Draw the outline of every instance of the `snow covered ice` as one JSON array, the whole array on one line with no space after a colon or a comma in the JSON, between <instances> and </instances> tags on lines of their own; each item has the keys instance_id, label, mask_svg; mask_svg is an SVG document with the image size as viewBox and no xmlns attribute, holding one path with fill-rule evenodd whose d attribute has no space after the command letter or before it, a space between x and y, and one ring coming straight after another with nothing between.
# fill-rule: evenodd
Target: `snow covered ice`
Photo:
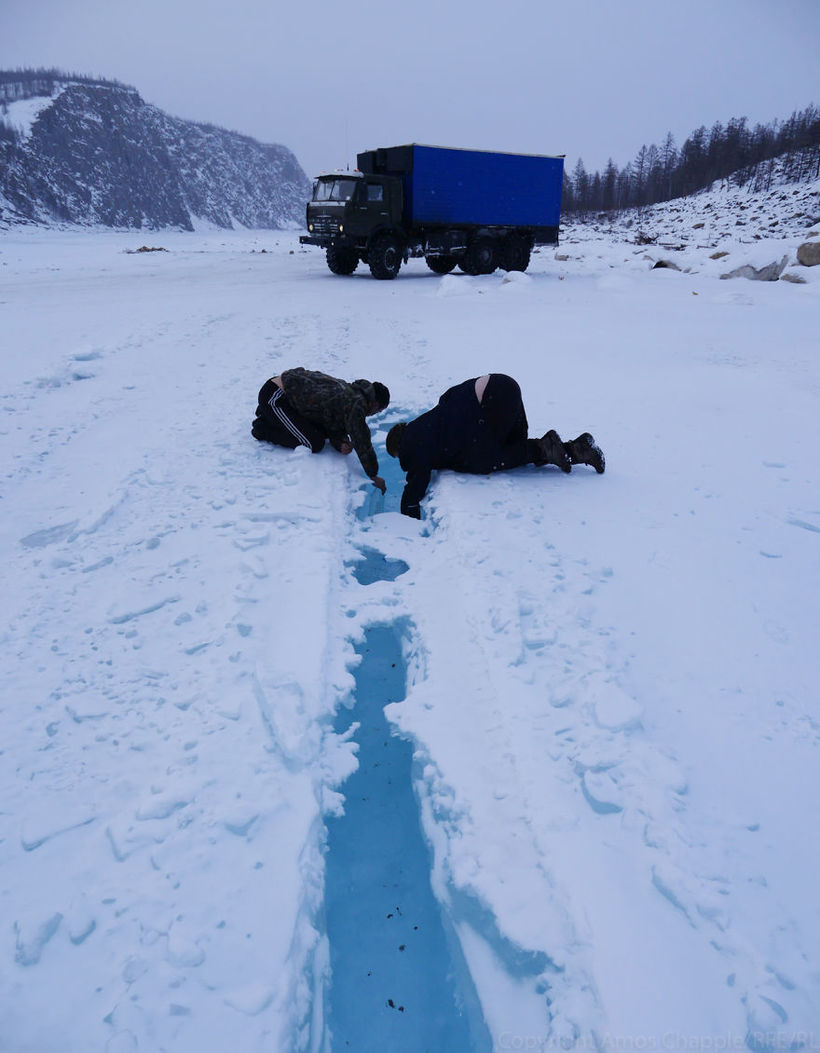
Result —
<instances>
[{"instance_id":1,"label":"snow covered ice","mask_svg":"<svg viewBox=\"0 0 820 1053\"><path fill-rule=\"evenodd\" d=\"M28 1053L334 1050L332 962L338 950L326 925L328 831L345 812L346 779L358 768L356 681L364 646L378 627L398 632L404 670L402 700L384 699L388 726L412 746L411 787L418 803L431 889L471 990L462 1007L496 1050L737 1048L757 1051L820 1047L820 717L817 714L820 361L816 352L820 268L793 268L796 247L808 230L746 245L727 223L728 260L693 239L675 257L682 270L651 269L662 250L625 240L634 233L567 228L558 252L541 250L525 275L435 276L412 260L394 283L328 272L321 251L300 249L296 232L174 234L17 230L0 235L0 346L2 346L2 740L0 740L0 1049ZM447 386L492 370L519 380L533 434L555 427L565 440L589 429L605 450L608 472L527 468L493 477L435 476L420 523L398 515L395 475L383 503L353 457L256 444L249 434L259 384L287 366L305 365L348 378L380 379L391 387L392 406L371 420L383 469L388 425L430 407ZM720 281L720 273L788 254L791 268L807 283ZM401 1022L414 1049L410 993Z\"/></svg>"}]
</instances>

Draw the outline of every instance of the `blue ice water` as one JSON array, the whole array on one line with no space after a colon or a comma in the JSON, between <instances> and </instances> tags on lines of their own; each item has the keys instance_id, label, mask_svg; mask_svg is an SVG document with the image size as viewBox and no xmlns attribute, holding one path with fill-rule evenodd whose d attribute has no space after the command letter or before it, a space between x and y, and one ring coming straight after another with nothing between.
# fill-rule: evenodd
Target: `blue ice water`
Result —
<instances>
[{"instance_id":1,"label":"blue ice water","mask_svg":"<svg viewBox=\"0 0 820 1053\"><path fill-rule=\"evenodd\" d=\"M392 623L372 626L356 649L362 659L355 672L354 707L340 711L334 729L341 734L357 721L358 769L344 784L344 816L328 819L325 907L332 976L327 997L326 1023L330 1053L491 1053L492 1043L458 939L443 915L430 884L431 855L421 829L418 803L412 787L412 744L392 734L384 713L384 705L404 699L407 669L402 651L403 625ZM386 497L370 486L357 515L361 521L385 511L399 511L404 478L400 465L378 448L381 475L387 483ZM375 548L364 546L352 572L364 586L378 580L393 580L409 568L403 560L387 558Z\"/></svg>"},{"instance_id":2,"label":"blue ice water","mask_svg":"<svg viewBox=\"0 0 820 1053\"><path fill-rule=\"evenodd\" d=\"M404 560L388 558L379 551L368 546L364 546L360 551L361 558L353 565L353 573L359 583L365 585L371 584L376 581L393 581L408 570L409 566Z\"/></svg>"},{"instance_id":3,"label":"blue ice water","mask_svg":"<svg viewBox=\"0 0 820 1053\"><path fill-rule=\"evenodd\" d=\"M357 511L357 518L363 521L382 512L400 512L400 501L405 482L405 476L401 469L399 461L387 454L384 444L386 433L393 424L403 419L410 419L408 415L392 416L382 423L379 435L374 437L374 446L379 460L379 473L386 483L387 491L384 495L369 482L364 483L365 493L365 501Z\"/></svg>"},{"instance_id":4,"label":"blue ice water","mask_svg":"<svg viewBox=\"0 0 820 1053\"><path fill-rule=\"evenodd\" d=\"M356 671L355 707L338 716L335 729L341 733L354 721L361 722L355 738L359 745L359 769L344 783L345 816L329 820L326 865L326 917L332 972L327 1018L332 1053L350 1050L359 1053L468 1053L491 1051L492 1044L458 941L445 923L430 884L430 852L421 830L418 805L411 783L412 749L410 742L392 735L383 711L384 704L403 699L406 673L399 628L393 624L371 627L358 651L363 658Z\"/></svg>"}]
</instances>

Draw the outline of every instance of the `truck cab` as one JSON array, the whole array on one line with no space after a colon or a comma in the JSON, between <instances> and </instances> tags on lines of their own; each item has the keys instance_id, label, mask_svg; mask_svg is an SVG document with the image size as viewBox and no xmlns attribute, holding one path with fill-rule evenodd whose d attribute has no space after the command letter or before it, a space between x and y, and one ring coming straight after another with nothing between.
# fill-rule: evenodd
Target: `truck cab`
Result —
<instances>
[{"instance_id":1,"label":"truck cab","mask_svg":"<svg viewBox=\"0 0 820 1053\"><path fill-rule=\"evenodd\" d=\"M308 234L299 238L302 244L317 245L326 249L328 266L336 274L351 274L361 260L367 261L374 241L378 242L381 234L395 230L401 224L402 206L402 181L395 176L369 175L357 171L321 175L314 181L312 198L306 206L306 223Z\"/></svg>"}]
</instances>

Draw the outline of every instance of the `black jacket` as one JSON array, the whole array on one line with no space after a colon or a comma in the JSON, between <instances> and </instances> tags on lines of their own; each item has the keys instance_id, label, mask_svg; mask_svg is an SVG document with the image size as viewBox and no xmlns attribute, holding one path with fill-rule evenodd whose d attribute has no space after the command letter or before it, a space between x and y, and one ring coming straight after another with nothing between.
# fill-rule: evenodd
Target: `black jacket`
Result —
<instances>
[{"instance_id":1,"label":"black jacket","mask_svg":"<svg viewBox=\"0 0 820 1053\"><path fill-rule=\"evenodd\" d=\"M441 397L437 406L407 424L403 434L399 454L400 465L406 473L406 483L401 502L401 512L418 519L420 514L419 504L427 489L433 470L446 469L475 474L487 474L493 471L526 463L529 459L526 442L527 425L518 387L511 379L503 377L511 382L507 395L511 404L508 408L516 421L513 431L503 428L503 434L487 419L486 406L478 402L475 391L476 377L448 389Z\"/></svg>"}]
</instances>

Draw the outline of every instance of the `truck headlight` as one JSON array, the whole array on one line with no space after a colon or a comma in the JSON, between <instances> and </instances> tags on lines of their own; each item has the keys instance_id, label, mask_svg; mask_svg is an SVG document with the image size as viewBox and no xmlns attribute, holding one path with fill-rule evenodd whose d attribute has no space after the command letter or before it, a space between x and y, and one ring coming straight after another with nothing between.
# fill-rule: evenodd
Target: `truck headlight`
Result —
<instances>
[{"instance_id":1,"label":"truck headlight","mask_svg":"<svg viewBox=\"0 0 820 1053\"><path fill-rule=\"evenodd\" d=\"M309 223L308 226L308 228L309 232L313 232L314 228L314 227L313 223Z\"/></svg>"},{"instance_id":2,"label":"truck headlight","mask_svg":"<svg viewBox=\"0 0 820 1053\"><path fill-rule=\"evenodd\" d=\"M340 223L338 229L341 234L344 230L344 225Z\"/></svg>"}]
</instances>

